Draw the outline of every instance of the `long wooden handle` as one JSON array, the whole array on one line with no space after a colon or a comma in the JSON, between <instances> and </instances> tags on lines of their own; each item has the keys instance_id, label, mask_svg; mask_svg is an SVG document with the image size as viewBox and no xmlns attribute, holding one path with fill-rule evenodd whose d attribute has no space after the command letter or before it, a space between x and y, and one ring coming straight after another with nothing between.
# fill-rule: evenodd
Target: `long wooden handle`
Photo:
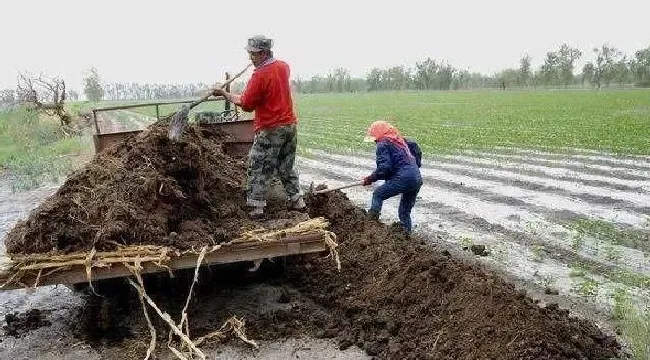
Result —
<instances>
[{"instance_id":1,"label":"long wooden handle","mask_svg":"<svg viewBox=\"0 0 650 360\"><path fill-rule=\"evenodd\" d=\"M229 85L231 83L236 79L240 77L245 72L254 64L250 63L248 66L221 85L220 88L222 89ZM189 104L189 109L191 109L203 102L207 100L212 95L213 90L211 90L207 93L201 98Z\"/></svg>"},{"instance_id":2,"label":"long wooden handle","mask_svg":"<svg viewBox=\"0 0 650 360\"><path fill-rule=\"evenodd\" d=\"M312 193L316 194L321 194L333 191L357 186L361 186L364 185L364 181L360 181L354 183L340 186L321 190L317 190Z\"/></svg>"}]
</instances>

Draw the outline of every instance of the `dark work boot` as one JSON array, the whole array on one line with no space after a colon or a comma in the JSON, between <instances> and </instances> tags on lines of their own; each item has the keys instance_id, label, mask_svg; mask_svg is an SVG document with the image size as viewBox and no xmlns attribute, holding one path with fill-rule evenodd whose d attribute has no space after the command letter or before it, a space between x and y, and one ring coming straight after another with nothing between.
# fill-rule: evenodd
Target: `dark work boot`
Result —
<instances>
[{"instance_id":1,"label":"dark work boot","mask_svg":"<svg viewBox=\"0 0 650 360\"><path fill-rule=\"evenodd\" d=\"M251 211L248 213L250 218L254 220L264 219L264 207L253 207Z\"/></svg>"}]
</instances>

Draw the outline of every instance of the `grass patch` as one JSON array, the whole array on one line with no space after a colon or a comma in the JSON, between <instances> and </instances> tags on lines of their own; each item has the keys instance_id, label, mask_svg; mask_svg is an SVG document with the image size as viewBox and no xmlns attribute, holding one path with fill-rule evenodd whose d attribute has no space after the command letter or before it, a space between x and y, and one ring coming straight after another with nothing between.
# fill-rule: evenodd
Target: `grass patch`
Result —
<instances>
[{"instance_id":1,"label":"grass patch","mask_svg":"<svg viewBox=\"0 0 650 360\"><path fill-rule=\"evenodd\" d=\"M71 158L63 156L52 156L46 155L40 152L31 152L20 156L16 156L7 164L10 171L12 180L11 186L13 191L32 189L48 182L57 182L59 178L68 174L72 169L72 162Z\"/></svg>"},{"instance_id":2,"label":"grass patch","mask_svg":"<svg viewBox=\"0 0 650 360\"><path fill-rule=\"evenodd\" d=\"M621 269L617 269L617 270L611 273L605 275L605 277L613 281L631 286L647 289L650 289L650 276L629 271Z\"/></svg>"},{"instance_id":3,"label":"grass patch","mask_svg":"<svg viewBox=\"0 0 650 360\"><path fill-rule=\"evenodd\" d=\"M46 149L54 155L79 155L87 153L88 149L93 146L92 141L90 136L84 136L80 137L76 137L64 138L53 143Z\"/></svg>"},{"instance_id":4,"label":"grass patch","mask_svg":"<svg viewBox=\"0 0 650 360\"><path fill-rule=\"evenodd\" d=\"M461 248L468 248L475 244L472 238L467 236L462 236L464 237L460 238L460 242Z\"/></svg>"},{"instance_id":5,"label":"grass patch","mask_svg":"<svg viewBox=\"0 0 650 360\"><path fill-rule=\"evenodd\" d=\"M609 222L598 219L582 218L564 224L568 228L576 231L576 235L574 239L579 239L582 245L584 236L590 236L605 243L624 246L636 249L646 253L650 251L650 232L646 230L630 229L622 229ZM612 250L606 254L610 260L615 260L619 254Z\"/></svg>"},{"instance_id":6,"label":"grass patch","mask_svg":"<svg viewBox=\"0 0 650 360\"><path fill-rule=\"evenodd\" d=\"M534 277L538 279L542 286L547 287L551 287L555 285L557 281L557 279L551 275L541 275L535 274Z\"/></svg>"},{"instance_id":7,"label":"grass patch","mask_svg":"<svg viewBox=\"0 0 650 360\"><path fill-rule=\"evenodd\" d=\"M29 189L39 186L45 182L58 181L59 177L65 176L73 169L74 161L69 155L77 155L87 152L90 147L90 140L89 136L66 138L60 130L57 120L41 116L37 113L23 108L17 108L12 110L0 113L0 156L0 165L4 171L9 174L12 181L12 188L16 190Z\"/></svg>"},{"instance_id":8,"label":"grass patch","mask_svg":"<svg viewBox=\"0 0 650 360\"><path fill-rule=\"evenodd\" d=\"M546 250L544 246L540 244L535 244L537 245L534 245L531 251L532 251L532 261L540 263L543 262L543 261L546 256Z\"/></svg>"},{"instance_id":9,"label":"grass patch","mask_svg":"<svg viewBox=\"0 0 650 360\"><path fill-rule=\"evenodd\" d=\"M563 148L572 147L597 149L627 153L650 153L650 112L627 112L623 110L650 106L650 91L609 91L603 92L575 91L476 91L472 92L412 92L306 95L298 97L298 109L304 143L318 143L330 147L362 147L361 139L369 123L377 118L392 117L405 135L416 138L426 150L440 152L463 149L487 149L498 146Z\"/></svg>"},{"instance_id":10,"label":"grass patch","mask_svg":"<svg viewBox=\"0 0 650 360\"><path fill-rule=\"evenodd\" d=\"M71 102L66 102L64 107L67 113L76 115L81 114L86 114L91 113L91 110L96 107L98 103L87 101L75 101Z\"/></svg>"},{"instance_id":11,"label":"grass patch","mask_svg":"<svg viewBox=\"0 0 650 360\"><path fill-rule=\"evenodd\" d=\"M636 360L650 360L650 307L647 303L639 307L634 305L628 293L624 290L617 290L614 295L614 309L613 314L620 331L627 342L631 352L632 358Z\"/></svg>"},{"instance_id":12,"label":"grass patch","mask_svg":"<svg viewBox=\"0 0 650 360\"><path fill-rule=\"evenodd\" d=\"M583 296L588 297L593 297L598 295L599 288L599 284L597 280L593 278L588 275L588 268L579 263L570 265L571 271L569 275L574 281L572 291Z\"/></svg>"},{"instance_id":13,"label":"grass patch","mask_svg":"<svg viewBox=\"0 0 650 360\"><path fill-rule=\"evenodd\" d=\"M577 262L576 263L570 264L569 265L571 270L569 274L570 278L577 278L584 277L587 275L588 269L584 264Z\"/></svg>"},{"instance_id":14,"label":"grass patch","mask_svg":"<svg viewBox=\"0 0 650 360\"><path fill-rule=\"evenodd\" d=\"M590 279L588 273L597 273L610 281L626 285L632 287L637 287L643 289L650 289L650 276L617 267L606 271L596 263L580 261L574 261L569 264L571 270L569 276L572 278L579 278Z\"/></svg>"}]
</instances>

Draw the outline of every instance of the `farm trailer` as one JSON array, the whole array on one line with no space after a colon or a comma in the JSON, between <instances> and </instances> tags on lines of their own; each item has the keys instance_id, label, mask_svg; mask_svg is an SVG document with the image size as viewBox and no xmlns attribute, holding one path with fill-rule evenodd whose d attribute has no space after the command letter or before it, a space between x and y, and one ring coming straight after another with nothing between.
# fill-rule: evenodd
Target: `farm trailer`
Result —
<instances>
[{"instance_id":1,"label":"farm trailer","mask_svg":"<svg viewBox=\"0 0 650 360\"><path fill-rule=\"evenodd\" d=\"M295 235L281 236L270 241L248 241L223 244L220 248L207 253L200 266L250 261L260 261L265 259L312 253L321 253L332 249L331 239L328 231L321 230ZM11 281L16 274L15 268L16 262L5 254L0 254L0 287L5 290L33 286L62 284L71 286L88 282L87 264L76 264L46 275L41 271L23 271L20 275L20 281ZM239 119L239 114L227 109L221 114L210 113L198 114L199 126L216 128L230 135L226 140L225 152L232 156L245 156L252 145L254 133L252 119ZM93 109L93 118L97 132L92 136L96 153L100 152L106 148L144 130L126 131L107 133L99 133L97 114L104 111L121 110L145 106L157 106L169 104L184 103L186 101L176 101L116 106ZM195 253L185 253L172 256L163 264L152 262L142 263L142 274L165 272L196 267L199 255ZM132 272L123 264L117 263L110 266L92 267L92 281L130 276Z\"/></svg>"}]
</instances>

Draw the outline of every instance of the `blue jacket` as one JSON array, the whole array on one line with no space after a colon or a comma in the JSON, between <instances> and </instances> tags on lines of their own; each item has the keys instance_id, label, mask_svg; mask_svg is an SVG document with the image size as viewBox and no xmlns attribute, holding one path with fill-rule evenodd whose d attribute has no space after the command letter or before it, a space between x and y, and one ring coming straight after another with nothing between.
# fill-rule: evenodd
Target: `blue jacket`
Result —
<instances>
[{"instance_id":1,"label":"blue jacket","mask_svg":"<svg viewBox=\"0 0 650 360\"><path fill-rule=\"evenodd\" d=\"M369 176L372 182L379 180L391 180L406 181L421 184L421 177L419 169L421 165L421 152L416 142L405 139L413 157L409 157L406 152L387 140L376 141L376 159L377 169Z\"/></svg>"}]
</instances>

